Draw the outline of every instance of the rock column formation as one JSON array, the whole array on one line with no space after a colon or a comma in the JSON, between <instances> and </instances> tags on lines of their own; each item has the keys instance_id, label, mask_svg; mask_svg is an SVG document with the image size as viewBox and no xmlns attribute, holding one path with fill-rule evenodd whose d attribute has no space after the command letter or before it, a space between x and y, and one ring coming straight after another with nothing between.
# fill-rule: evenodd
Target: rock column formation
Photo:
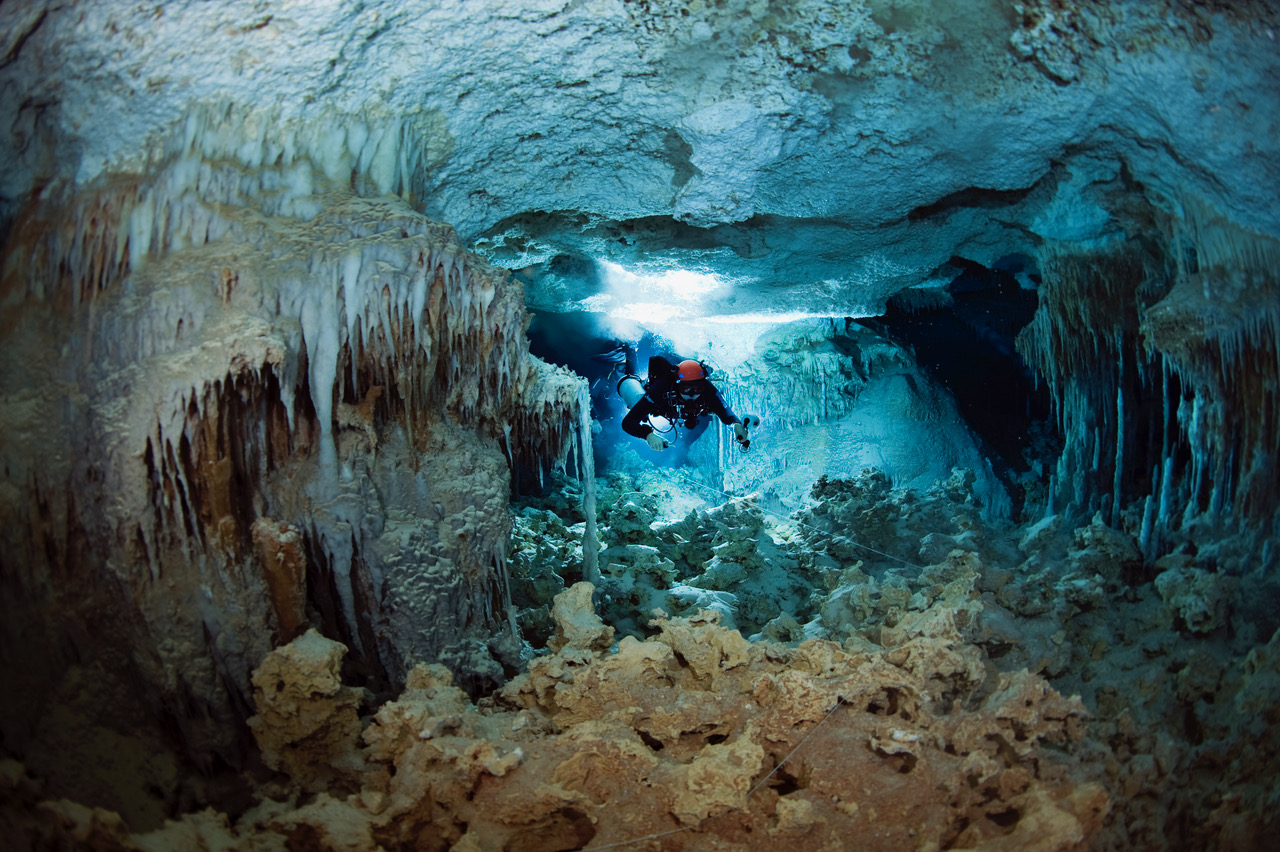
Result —
<instances>
[{"instance_id":1,"label":"rock column formation","mask_svg":"<svg viewBox=\"0 0 1280 852\"><path fill-rule=\"evenodd\" d=\"M509 592L505 573L511 469L545 471L583 440L580 379L528 356L522 289L505 274L464 251L451 228L430 222L395 196L359 197L302 160L287 164L269 150L238 161L209 151L216 129L190 128L164 162L141 174L120 174L43 198L9 235L3 270L3 537L0 541L5 668L22 702L4 702L6 745L23 753L42 752L42 718L62 706L94 731L164 730L162 750L207 771L240 766L247 750L245 719L252 713L250 673L271 648L314 626L350 647L345 676L376 694L397 692L416 661L444 662L473 691L501 683L521 662L520 642L508 625ZM72 773L100 735L87 734L44 774ZM111 785L90 770L84 784Z\"/></svg>"},{"instance_id":2,"label":"rock column formation","mask_svg":"<svg viewBox=\"0 0 1280 852\"><path fill-rule=\"evenodd\" d=\"M1100 510L1115 527L1125 520L1138 536L1147 561L1196 540L1206 541L1244 530L1273 536L1280 497L1280 372L1280 240L1235 225L1200 204L1188 200L1179 218L1163 220L1162 238L1107 251L1062 253L1050 249L1042 261L1045 280L1036 317L1020 337L1019 348L1048 382L1064 447L1047 508L1087 515Z\"/></svg>"}]
</instances>

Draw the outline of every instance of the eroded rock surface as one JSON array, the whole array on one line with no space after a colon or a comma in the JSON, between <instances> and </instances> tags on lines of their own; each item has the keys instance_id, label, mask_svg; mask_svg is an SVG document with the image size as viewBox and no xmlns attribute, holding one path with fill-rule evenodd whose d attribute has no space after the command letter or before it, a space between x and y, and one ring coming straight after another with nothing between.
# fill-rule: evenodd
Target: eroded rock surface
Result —
<instances>
[{"instance_id":1,"label":"eroded rock surface","mask_svg":"<svg viewBox=\"0 0 1280 852\"><path fill-rule=\"evenodd\" d=\"M965 475L926 494L894 490L872 472L857 481L825 483L813 520L857 512L878 519L884 547L952 545L941 562L915 567L890 559L873 562L819 551L839 540L812 527L800 538L744 500L677 523L718 527L726 545L769 531L779 547L805 555L818 578L805 614L782 613L751 641L710 608L675 617L660 612L616 641L594 606L625 572L615 567L599 590L583 581L557 591L547 605L554 639L496 694L475 703L439 664L418 664L399 697L355 714L367 699L337 678L343 646L311 632L272 652L254 674L258 715L250 723L274 776L261 778L252 802L236 813L194 812L152 833L135 834L112 812L40 800L40 785L16 763L5 764L6 818L27 838L77 837L105 848L160 850L198 843L273 848L568 849L640 841L661 834L664 848L843 848L852 835L870 848L1071 849L1257 847L1269 828L1265 811L1280 754L1272 711L1280 691L1280 633L1264 643L1232 636L1226 626L1197 630L1150 582L1127 585L1116 580L1132 557L1133 540L1095 520L1070 532L1054 520L1023 526L967 525ZM671 509L659 501L637 517L634 504L616 514L621 536L671 554L670 527L654 519ZM720 558L689 539L684 562ZM1228 593L1222 613L1230 620L1237 597Z\"/></svg>"},{"instance_id":2,"label":"eroded rock surface","mask_svg":"<svg viewBox=\"0 0 1280 852\"><path fill-rule=\"evenodd\" d=\"M923 842L969 846L1000 838L1010 847L1032 841L1045 849L1067 849L1096 832L1110 804L1102 786L1081 779L1069 752L1082 733L1083 708L1027 673L994 677L985 694L967 709L935 702L930 680L952 674L950 646L963 640L945 628L915 642L909 667L880 652L846 651L835 643L810 639L796 647L746 641L709 611L691 618L658 619L656 636L643 642L627 636L612 652L571 645L538 660L491 701L473 705L439 666L419 666L401 697L377 710L357 745L346 722L330 718L323 760L274 762L294 787L320 793L313 799L266 800L236 820L196 814L153 834L129 837L120 826L78 811L62 817L75 831L107 833L114 849L161 849L199 838L205 844L313 844L319 848L553 849L628 841L685 828L664 841L673 848L704 848L709 839L751 848L782 842L837 849L852 831L867 836L871 848L893 849ZM310 633L273 654L254 676L266 688L254 729L261 742L295 747L317 736L312 720L331 717L336 646ZM562 627L591 619L588 587L563 592L557 608ZM363 789L344 795L331 771L333 748L346 742L347 779L358 779ZM980 668L962 687L971 700L985 678Z\"/></svg>"}]
</instances>

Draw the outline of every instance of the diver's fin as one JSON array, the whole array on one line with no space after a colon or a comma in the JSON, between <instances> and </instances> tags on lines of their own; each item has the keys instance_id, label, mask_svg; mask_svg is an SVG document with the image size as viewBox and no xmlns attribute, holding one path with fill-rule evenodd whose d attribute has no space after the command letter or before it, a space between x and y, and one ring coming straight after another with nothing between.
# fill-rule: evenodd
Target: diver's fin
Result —
<instances>
[{"instance_id":1,"label":"diver's fin","mask_svg":"<svg viewBox=\"0 0 1280 852\"><path fill-rule=\"evenodd\" d=\"M591 356L593 360L611 363L621 366L627 364L629 359L630 351L629 345L623 342L616 342L614 346L609 349Z\"/></svg>"}]
</instances>

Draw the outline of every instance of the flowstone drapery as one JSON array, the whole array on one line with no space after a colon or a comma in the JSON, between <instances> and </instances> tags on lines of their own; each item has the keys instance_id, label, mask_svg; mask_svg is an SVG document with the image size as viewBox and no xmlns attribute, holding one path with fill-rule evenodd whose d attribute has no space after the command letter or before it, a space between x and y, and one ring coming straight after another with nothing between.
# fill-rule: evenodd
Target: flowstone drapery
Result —
<instances>
[{"instance_id":1,"label":"flowstone drapery","mask_svg":"<svg viewBox=\"0 0 1280 852\"><path fill-rule=\"evenodd\" d=\"M1168 217L1159 249L1134 241L1103 251L1079 253L1063 247L1045 250L1039 311L1019 339L1020 350L1050 386L1057 427L1065 443L1045 512L1066 509L1086 516L1100 509L1114 527L1124 522L1139 539L1143 556L1149 561L1171 551L1240 533L1237 544L1220 548L1222 568L1237 573L1252 568L1241 560L1251 550L1269 566L1280 497L1280 371L1280 280L1280 241L1235 226L1198 201L1185 199L1181 217Z\"/></svg>"},{"instance_id":2,"label":"flowstone drapery","mask_svg":"<svg viewBox=\"0 0 1280 852\"><path fill-rule=\"evenodd\" d=\"M522 291L501 271L466 253L449 227L432 223L395 198L367 199L336 188L275 186L262 171L241 172L225 161L203 161L194 149L154 174L104 181L71 196L52 196L10 236L3 270L4 314L4 432L4 627L11 671L33 700L5 703L6 741L20 753L42 754L40 717L68 702L98 730L122 730L140 716L171 732L173 754L211 773L242 765L247 753L243 721L253 712L249 674L269 650L313 625L349 647L343 672L377 695L396 691L418 659L445 661L473 691L502 683L524 654L511 622L506 560L511 470L551 470L582 440L580 379L528 356ZM130 662L110 679L132 700L112 703L78 697L66 681L85 665L113 672L112 659ZM51 773L78 790L70 761ZM183 783L171 777L158 783L175 797Z\"/></svg>"}]
</instances>

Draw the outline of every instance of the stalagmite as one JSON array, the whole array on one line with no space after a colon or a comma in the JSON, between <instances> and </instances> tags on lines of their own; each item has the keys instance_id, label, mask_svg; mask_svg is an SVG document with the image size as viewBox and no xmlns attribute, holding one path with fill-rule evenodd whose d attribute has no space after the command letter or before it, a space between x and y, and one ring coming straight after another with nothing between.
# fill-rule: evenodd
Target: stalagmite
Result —
<instances>
[{"instance_id":1,"label":"stalagmite","mask_svg":"<svg viewBox=\"0 0 1280 852\"><path fill-rule=\"evenodd\" d=\"M1124 448L1126 432L1126 424L1124 402L1124 360L1122 352L1119 368L1116 397L1115 446L1115 455L1111 499L1110 525L1114 527L1118 527L1122 498L1121 500L1124 466Z\"/></svg>"}]
</instances>

